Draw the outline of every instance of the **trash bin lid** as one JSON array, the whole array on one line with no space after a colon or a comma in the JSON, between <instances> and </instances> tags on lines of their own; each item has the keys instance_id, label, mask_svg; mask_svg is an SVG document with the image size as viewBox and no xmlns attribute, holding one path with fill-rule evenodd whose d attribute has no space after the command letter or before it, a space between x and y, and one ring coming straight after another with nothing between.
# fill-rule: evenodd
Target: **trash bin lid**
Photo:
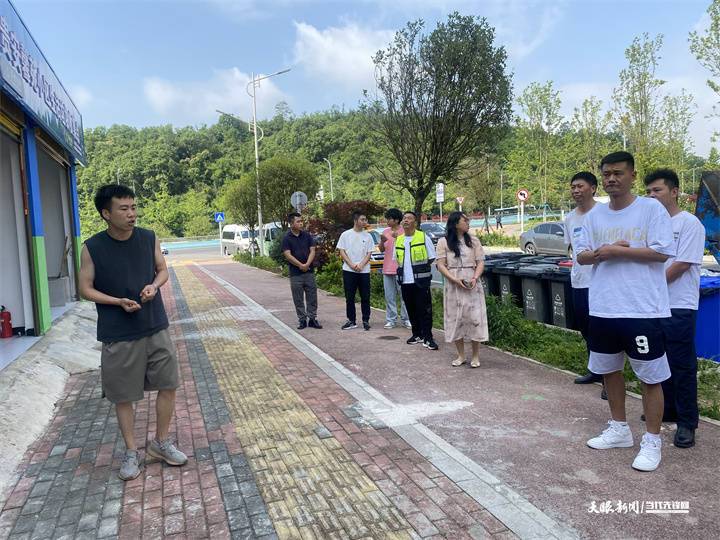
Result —
<instances>
[{"instance_id":1,"label":"trash bin lid","mask_svg":"<svg viewBox=\"0 0 720 540\"><path fill-rule=\"evenodd\" d=\"M565 282L570 281L571 275L571 267L555 265L542 276L552 281L558 281Z\"/></svg>"},{"instance_id":2,"label":"trash bin lid","mask_svg":"<svg viewBox=\"0 0 720 540\"><path fill-rule=\"evenodd\" d=\"M546 264L531 264L531 265L520 267L516 272L517 275L539 277L548 272L551 272L557 266Z\"/></svg>"},{"instance_id":3,"label":"trash bin lid","mask_svg":"<svg viewBox=\"0 0 720 540\"><path fill-rule=\"evenodd\" d=\"M503 252L495 254L498 258L502 258L512 260L521 258L526 256L526 254L522 252L518 251L516 252Z\"/></svg>"},{"instance_id":4,"label":"trash bin lid","mask_svg":"<svg viewBox=\"0 0 720 540\"><path fill-rule=\"evenodd\" d=\"M509 262L506 261L505 263L493 267L493 272L500 274L514 275L518 268L527 266L531 263L515 261Z\"/></svg>"},{"instance_id":5,"label":"trash bin lid","mask_svg":"<svg viewBox=\"0 0 720 540\"><path fill-rule=\"evenodd\" d=\"M700 295L704 297L720 293L720 276L704 276L700 275Z\"/></svg>"}]
</instances>

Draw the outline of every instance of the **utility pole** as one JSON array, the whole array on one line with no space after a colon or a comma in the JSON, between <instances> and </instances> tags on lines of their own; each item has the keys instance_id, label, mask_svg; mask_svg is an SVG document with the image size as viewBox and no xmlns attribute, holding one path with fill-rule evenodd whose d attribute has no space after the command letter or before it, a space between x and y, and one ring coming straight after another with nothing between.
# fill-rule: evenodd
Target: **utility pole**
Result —
<instances>
[{"instance_id":1,"label":"utility pole","mask_svg":"<svg viewBox=\"0 0 720 540\"><path fill-rule=\"evenodd\" d=\"M258 127L256 117L256 90L261 80L290 71L290 69L286 69L272 74L256 78L254 72L251 75L251 80L246 86L246 91L252 99L253 107L253 116L252 129L254 136L255 163L257 199L258 216L259 238L259 247L261 256L265 255L262 213L261 191L259 181L259 157L258 146L259 140L257 134ZM252 84L252 92L251 94L249 88Z\"/></svg>"},{"instance_id":2,"label":"utility pole","mask_svg":"<svg viewBox=\"0 0 720 540\"><path fill-rule=\"evenodd\" d=\"M501 168L500 173L500 208L504 208L503 203L503 171Z\"/></svg>"},{"instance_id":3,"label":"utility pole","mask_svg":"<svg viewBox=\"0 0 720 540\"><path fill-rule=\"evenodd\" d=\"M120 169L118 166L116 173L116 184L119 185L119 173Z\"/></svg>"},{"instance_id":4,"label":"utility pole","mask_svg":"<svg viewBox=\"0 0 720 540\"><path fill-rule=\"evenodd\" d=\"M332 167L331 160L327 158L323 158L323 160L327 162L329 166L330 187L331 195L331 201L334 201L333 183L332 178ZM328 157L332 158L332 154Z\"/></svg>"}]
</instances>

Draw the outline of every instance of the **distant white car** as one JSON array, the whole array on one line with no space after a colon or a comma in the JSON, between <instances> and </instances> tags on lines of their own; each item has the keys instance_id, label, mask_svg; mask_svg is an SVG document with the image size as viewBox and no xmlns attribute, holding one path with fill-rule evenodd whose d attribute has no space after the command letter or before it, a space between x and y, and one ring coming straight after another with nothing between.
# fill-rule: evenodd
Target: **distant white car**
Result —
<instances>
[{"instance_id":1,"label":"distant white car","mask_svg":"<svg viewBox=\"0 0 720 540\"><path fill-rule=\"evenodd\" d=\"M164 255L168 255L169 253L169 251L167 247L161 247L161 253Z\"/></svg>"},{"instance_id":2,"label":"distant white car","mask_svg":"<svg viewBox=\"0 0 720 540\"><path fill-rule=\"evenodd\" d=\"M563 255L572 258L572 248L564 241L564 229L563 222L556 222L552 223L542 223L523 233L519 239L519 248L530 255L541 254Z\"/></svg>"}]
</instances>

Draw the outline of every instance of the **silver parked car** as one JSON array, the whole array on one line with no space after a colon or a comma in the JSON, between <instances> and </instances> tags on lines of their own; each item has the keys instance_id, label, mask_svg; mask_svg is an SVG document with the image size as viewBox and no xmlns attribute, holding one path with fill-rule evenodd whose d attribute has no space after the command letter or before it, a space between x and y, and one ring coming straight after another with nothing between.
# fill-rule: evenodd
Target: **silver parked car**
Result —
<instances>
[{"instance_id":1,"label":"silver parked car","mask_svg":"<svg viewBox=\"0 0 720 540\"><path fill-rule=\"evenodd\" d=\"M525 252L532 255L537 254L543 254L564 255L572 259L572 249L564 240L564 222L556 222L554 223L546 223L540 224L525 232L519 237L519 247Z\"/></svg>"}]
</instances>

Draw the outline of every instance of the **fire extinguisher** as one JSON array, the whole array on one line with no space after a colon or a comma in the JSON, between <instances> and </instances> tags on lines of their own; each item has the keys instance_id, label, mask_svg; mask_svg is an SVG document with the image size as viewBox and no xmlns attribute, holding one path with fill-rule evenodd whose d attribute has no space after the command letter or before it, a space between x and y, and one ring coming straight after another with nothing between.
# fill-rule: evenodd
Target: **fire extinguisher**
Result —
<instances>
[{"instance_id":1,"label":"fire extinguisher","mask_svg":"<svg viewBox=\"0 0 720 540\"><path fill-rule=\"evenodd\" d=\"M6 310L5 306L1 306L0 312L1 330L0 334L0 338L11 338L13 334L12 330L11 317L11 313Z\"/></svg>"}]
</instances>

